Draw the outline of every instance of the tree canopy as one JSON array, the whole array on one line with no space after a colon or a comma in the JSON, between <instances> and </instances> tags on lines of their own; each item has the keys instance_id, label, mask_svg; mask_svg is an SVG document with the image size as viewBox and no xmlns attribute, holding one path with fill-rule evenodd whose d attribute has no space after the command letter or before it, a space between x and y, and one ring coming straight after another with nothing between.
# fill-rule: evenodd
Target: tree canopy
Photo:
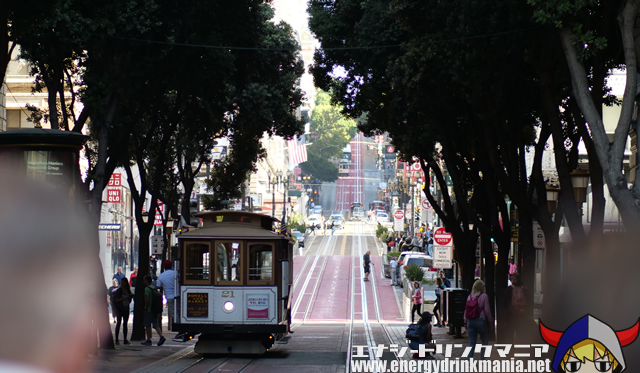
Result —
<instances>
[{"instance_id":1,"label":"tree canopy","mask_svg":"<svg viewBox=\"0 0 640 373\"><path fill-rule=\"evenodd\" d=\"M301 163L301 168L306 174L310 174L321 180L328 181L333 181L337 179L338 175L338 168L330 160L335 161L341 157L344 149L355 135L357 128L354 120L343 115L339 106L332 104L330 94L323 91L319 91L316 96L316 100L310 121L310 129L313 135L312 144L307 146L308 158L307 162Z\"/></svg>"},{"instance_id":2,"label":"tree canopy","mask_svg":"<svg viewBox=\"0 0 640 373\"><path fill-rule=\"evenodd\" d=\"M264 133L289 137L303 131L302 123L295 115L303 95L297 85L304 68L298 56L299 49L289 25L272 23L273 11L270 4L255 0L236 1L225 4L205 1L187 3L121 0L98 5L84 0L68 0L55 3L46 21L26 23L25 27L12 29L11 38L22 45L22 56L31 62L38 84L37 89L47 89L49 110L44 112L52 127L80 131L88 125L92 139L86 149L92 166L85 186L93 202L92 210L97 223L101 209L103 190L115 167L125 167L135 206L135 218L140 230L139 263L147 262L149 254L149 236L153 222L144 222L142 210L154 211L158 200L163 202L176 212L179 197L178 183L190 194L195 174L192 164L208 162L209 150L217 138L228 137L232 145L231 157L213 173L228 190L238 189L263 152L260 141ZM136 307L133 335L142 336L142 307ZM148 266L140 266L139 278L149 273ZM110 330L105 312L102 329ZM73 108L80 103L83 107L80 114ZM71 102L66 98L67 91L72 93ZM152 195L149 208L147 194ZM14 25L23 24L16 18ZM97 291L103 298L104 291Z\"/></svg>"}]
</instances>

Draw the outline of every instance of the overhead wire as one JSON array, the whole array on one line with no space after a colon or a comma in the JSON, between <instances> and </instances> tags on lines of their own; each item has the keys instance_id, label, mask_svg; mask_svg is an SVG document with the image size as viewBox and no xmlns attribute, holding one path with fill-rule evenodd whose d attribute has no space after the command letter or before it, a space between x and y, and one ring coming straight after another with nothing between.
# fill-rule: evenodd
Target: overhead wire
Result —
<instances>
[{"instance_id":1,"label":"overhead wire","mask_svg":"<svg viewBox=\"0 0 640 373\"><path fill-rule=\"evenodd\" d=\"M165 45L198 48L228 50L244 50L267 51L292 51L297 50L294 48L282 48L260 47L230 46L221 45L199 44L171 42L146 39L133 38L108 35L107 38L143 43ZM532 26L534 27L523 28L491 33L466 36L455 38L436 40L429 41L429 43L436 44L457 42L469 40L517 33L534 29L538 29L544 26ZM354 50L373 49L396 48L402 46L402 44L385 44L383 45L362 46L344 47L331 47L321 49L327 51L336 50Z\"/></svg>"}]
</instances>

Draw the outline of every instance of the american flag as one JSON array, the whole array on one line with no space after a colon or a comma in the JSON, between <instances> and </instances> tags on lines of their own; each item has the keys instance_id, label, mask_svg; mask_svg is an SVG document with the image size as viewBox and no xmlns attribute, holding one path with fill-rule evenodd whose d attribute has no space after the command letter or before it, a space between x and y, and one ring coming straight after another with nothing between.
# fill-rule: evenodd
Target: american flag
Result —
<instances>
[{"instance_id":1,"label":"american flag","mask_svg":"<svg viewBox=\"0 0 640 373\"><path fill-rule=\"evenodd\" d=\"M305 136L303 135L301 136L296 136L291 139L287 141L288 150L289 154L289 165L296 165L307 161L307 153L305 140Z\"/></svg>"}]
</instances>

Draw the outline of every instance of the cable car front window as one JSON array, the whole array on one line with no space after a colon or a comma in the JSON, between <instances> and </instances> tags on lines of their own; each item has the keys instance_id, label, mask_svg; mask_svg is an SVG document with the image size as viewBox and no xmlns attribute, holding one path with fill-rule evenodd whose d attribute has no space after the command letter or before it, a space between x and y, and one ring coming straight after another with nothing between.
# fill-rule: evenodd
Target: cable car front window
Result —
<instances>
[{"instance_id":1,"label":"cable car front window","mask_svg":"<svg viewBox=\"0 0 640 373\"><path fill-rule=\"evenodd\" d=\"M255 244L249 246L249 281L252 282L256 281L265 282L273 282L273 246L269 244Z\"/></svg>"},{"instance_id":2,"label":"cable car front window","mask_svg":"<svg viewBox=\"0 0 640 373\"><path fill-rule=\"evenodd\" d=\"M229 282L241 282L240 267L240 243L236 242L225 242L221 243L219 242L216 246L216 281Z\"/></svg>"},{"instance_id":3,"label":"cable car front window","mask_svg":"<svg viewBox=\"0 0 640 373\"><path fill-rule=\"evenodd\" d=\"M202 243L187 243L185 246L185 281L208 281L210 268L209 261L209 245Z\"/></svg>"}]
</instances>

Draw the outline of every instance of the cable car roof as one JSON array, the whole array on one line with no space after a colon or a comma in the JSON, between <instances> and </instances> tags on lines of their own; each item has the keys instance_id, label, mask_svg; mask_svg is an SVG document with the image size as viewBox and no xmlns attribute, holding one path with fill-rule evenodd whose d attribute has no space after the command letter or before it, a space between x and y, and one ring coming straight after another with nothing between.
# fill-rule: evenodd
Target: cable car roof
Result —
<instances>
[{"instance_id":1,"label":"cable car roof","mask_svg":"<svg viewBox=\"0 0 640 373\"><path fill-rule=\"evenodd\" d=\"M216 237L221 238L225 237L232 238L256 238L265 239L284 238L284 236L272 230L274 222L279 222L279 220L270 216L242 211L224 210L218 211L207 211L194 214L194 216L199 217L203 219L203 227L180 235L180 237Z\"/></svg>"}]
</instances>

